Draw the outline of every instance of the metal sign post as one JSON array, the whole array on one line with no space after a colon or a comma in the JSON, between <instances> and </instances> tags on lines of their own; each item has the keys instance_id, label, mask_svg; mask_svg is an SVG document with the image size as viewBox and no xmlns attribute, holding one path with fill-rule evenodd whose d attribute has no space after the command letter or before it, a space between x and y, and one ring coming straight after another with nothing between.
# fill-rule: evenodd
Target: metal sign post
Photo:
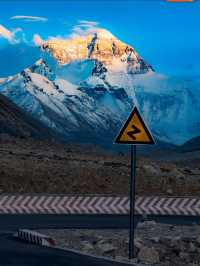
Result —
<instances>
[{"instance_id":1,"label":"metal sign post","mask_svg":"<svg viewBox=\"0 0 200 266\"><path fill-rule=\"evenodd\" d=\"M135 229L135 219L134 221L135 213L135 200L136 182L136 147L135 145L131 145L131 168L130 187L130 215L129 234L129 259L135 258L134 257L134 247Z\"/></svg>"},{"instance_id":2,"label":"metal sign post","mask_svg":"<svg viewBox=\"0 0 200 266\"><path fill-rule=\"evenodd\" d=\"M129 240L129 259L135 258L134 257L134 248L135 228L135 219L134 221L135 213L135 209L136 187L136 145L139 144L154 144L154 141L151 135L142 118L139 113L138 109L135 106L134 108L121 130L115 141L115 143L122 144L131 144L131 167L130 190L130 217Z\"/></svg>"}]
</instances>

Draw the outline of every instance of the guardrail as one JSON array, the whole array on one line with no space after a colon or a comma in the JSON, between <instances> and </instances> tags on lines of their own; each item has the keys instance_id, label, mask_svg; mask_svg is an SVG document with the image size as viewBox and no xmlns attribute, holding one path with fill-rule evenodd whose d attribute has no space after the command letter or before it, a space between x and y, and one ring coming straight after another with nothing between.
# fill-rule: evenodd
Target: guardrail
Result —
<instances>
[{"instance_id":1,"label":"guardrail","mask_svg":"<svg viewBox=\"0 0 200 266\"><path fill-rule=\"evenodd\" d=\"M129 198L121 196L109 196L101 195L91 196L59 195L43 195L39 194L31 195L23 194L25 195L15 195L0 195L0 214L112 214L125 215L129 213ZM175 215L196 216L200 216L200 198L196 197L169 197L153 196L151 197L137 197L135 209L136 214L147 215Z\"/></svg>"}]
</instances>

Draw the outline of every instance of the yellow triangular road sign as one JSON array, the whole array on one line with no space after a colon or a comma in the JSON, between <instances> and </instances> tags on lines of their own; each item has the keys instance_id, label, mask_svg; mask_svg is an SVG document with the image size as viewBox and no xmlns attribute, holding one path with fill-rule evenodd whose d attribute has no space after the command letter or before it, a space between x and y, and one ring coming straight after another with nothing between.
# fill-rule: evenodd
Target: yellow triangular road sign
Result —
<instances>
[{"instance_id":1,"label":"yellow triangular road sign","mask_svg":"<svg viewBox=\"0 0 200 266\"><path fill-rule=\"evenodd\" d=\"M126 144L154 144L154 141L148 129L139 113L138 109L135 106L129 117L124 125L115 141L115 143Z\"/></svg>"}]
</instances>

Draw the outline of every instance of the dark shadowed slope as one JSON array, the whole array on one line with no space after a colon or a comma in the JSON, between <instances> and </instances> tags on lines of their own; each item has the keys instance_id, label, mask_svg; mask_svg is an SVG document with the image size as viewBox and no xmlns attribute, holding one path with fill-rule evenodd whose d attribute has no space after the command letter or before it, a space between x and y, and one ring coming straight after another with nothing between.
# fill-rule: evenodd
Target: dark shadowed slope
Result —
<instances>
[{"instance_id":1,"label":"dark shadowed slope","mask_svg":"<svg viewBox=\"0 0 200 266\"><path fill-rule=\"evenodd\" d=\"M196 137L195 137L191 139L184 143L181 147L181 151L185 152L196 151L200 151L200 136Z\"/></svg>"},{"instance_id":2,"label":"dark shadowed slope","mask_svg":"<svg viewBox=\"0 0 200 266\"><path fill-rule=\"evenodd\" d=\"M48 128L39 121L33 118L21 109L18 107L7 98L1 94L0 95L0 134L6 134L17 137L29 137L43 139L43 138L50 139L51 139L57 136L56 135L52 130Z\"/></svg>"}]
</instances>

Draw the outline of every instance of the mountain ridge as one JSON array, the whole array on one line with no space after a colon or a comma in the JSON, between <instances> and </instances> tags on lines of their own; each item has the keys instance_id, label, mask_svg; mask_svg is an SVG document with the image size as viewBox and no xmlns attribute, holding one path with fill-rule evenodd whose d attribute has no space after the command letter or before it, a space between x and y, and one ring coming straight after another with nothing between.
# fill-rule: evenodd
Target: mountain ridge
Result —
<instances>
[{"instance_id":1,"label":"mountain ridge","mask_svg":"<svg viewBox=\"0 0 200 266\"><path fill-rule=\"evenodd\" d=\"M200 80L189 81L167 77L167 76L154 72L152 67L148 67L142 68L143 64L140 62L139 72L130 71L129 62L133 68L135 63L140 57L135 50L126 52L126 60L121 62L123 67L111 67L112 64L116 65L115 56L121 61L121 55L113 55L112 43L115 38L109 35L109 54L103 55L102 61L90 56L96 56L95 51L97 44L93 37L98 39L98 35L89 35L89 42L84 44L84 60L71 59L68 63L60 63L55 57L49 47L42 47L41 59L28 68L15 75L0 80L0 92L6 96L12 101L26 112L63 136L67 140L83 141L87 140L96 143L112 143L118 131L127 117L134 105L136 105L154 136L161 143L171 143L176 145L180 145L193 137L198 136L200 128L199 114L200 102L197 100L200 93ZM130 54L137 54L137 60L127 60ZM88 37L83 37L81 40L86 41ZM123 44L122 53L127 45ZM112 57L112 61L110 65L110 57ZM100 41L105 38L101 36ZM69 55L71 50L67 50ZM93 49L90 48L93 43ZM51 43L52 39L47 42Z\"/></svg>"},{"instance_id":2,"label":"mountain ridge","mask_svg":"<svg viewBox=\"0 0 200 266\"><path fill-rule=\"evenodd\" d=\"M43 124L39 121L35 119L27 113L17 106L6 97L4 95L0 94L0 134L6 134L11 136L23 138L27 138L46 139L51 140L55 139L59 137L58 134L44 124Z\"/></svg>"}]
</instances>

